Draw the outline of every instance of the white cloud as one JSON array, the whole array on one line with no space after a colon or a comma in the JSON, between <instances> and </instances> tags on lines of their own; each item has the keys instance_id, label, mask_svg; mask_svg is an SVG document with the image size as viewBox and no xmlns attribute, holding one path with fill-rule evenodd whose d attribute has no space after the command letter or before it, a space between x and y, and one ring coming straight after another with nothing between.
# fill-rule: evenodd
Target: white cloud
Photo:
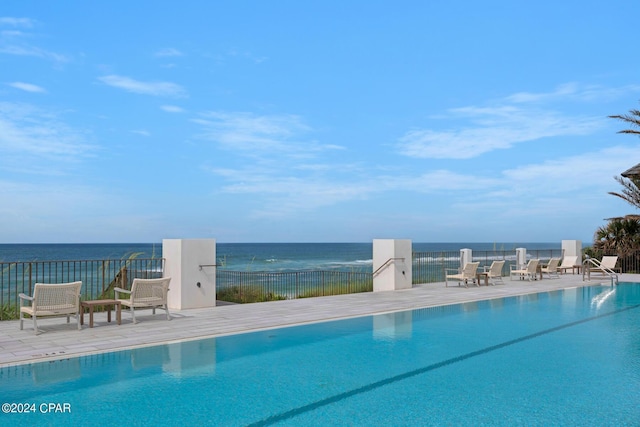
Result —
<instances>
[{"instance_id":1,"label":"white cloud","mask_svg":"<svg viewBox=\"0 0 640 427\"><path fill-rule=\"evenodd\" d=\"M619 97L622 95L626 96L631 92L640 92L640 85L629 85L618 87L607 87L595 85L581 85L577 83L567 83L558 86L554 91L545 93L539 93L521 92L505 97L503 101L509 103L536 103L567 100L576 101L586 101L590 102L599 101L608 101Z\"/></svg>"},{"instance_id":2,"label":"white cloud","mask_svg":"<svg viewBox=\"0 0 640 427\"><path fill-rule=\"evenodd\" d=\"M399 140L397 146L400 153L404 155L417 158L454 159L469 159L494 150L510 148L519 143L529 142L549 137L588 135L606 126L604 117L592 117L584 115L567 114L553 107L542 107L546 103L567 101L580 102L610 99L622 93L640 90L640 86L631 86L615 89L592 86L582 87L576 84L571 83L559 86L551 93L535 93L521 92L506 97L487 106L473 106L451 109L444 115L432 118L434 124L439 124L442 119L451 119L461 123L457 129L418 128L408 131Z\"/></svg>"},{"instance_id":3,"label":"white cloud","mask_svg":"<svg viewBox=\"0 0 640 427\"><path fill-rule=\"evenodd\" d=\"M5 17L0 17L0 26L8 26L17 27L30 28L34 26L34 20L27 18Z\"/></svg>"},{"instance_id":4,"label":"white cloud","mask_svg":"<svg viewBox=\"0 0 640 427\"><path fill-rule=\"evenodd\" d=\"M295 176L277 169L269 169L252 167L243 169L212 169L211 172L223 177L229 182L221 188L224 193L251 195L256 207L250 215L254 218L282 218L296 215L302 212L313 211L321 207L334 205L341 202L357 199L363 199L375 192L381 191L381 186L365 181L345 183L331 178L322 176L302 175Z\"/></svg>"},{"instance_id":5,"label":"white cloud","mask_svg":"<svg viewBox=\"0 0 640 427\"><path fill-rule=\"evenodd\" d=\"M0 168L23 172L55 174L56 168L79 160L92 154L98 148L86 142L86 136L81 132L70 127L49 112L44 112L34 107L23 104L0 102L0 156L3 160L0 164Z\"/></svg>"},{"instance_id":6,"label":"white cloud","mask_svg":"<svg viewBox=\"0 0 640 427\"><path fill-rule=\"evenodd\" d=\"M168 82L146 82L133 79L129 77L116 75L109 75L100 77L99 80L108 85L134 93L154 96L181 97L186 96L186 92L184 88L174 83Z\"/></svg>"},{"instance_id":7,"label":"white cloud","mask_svg":"<svg viewBox=\"0 0 640 427\"><path fill-rule=\"evenodd\" d=\"M132 133L146 137L152 136L151 135L151 133L149 131L145 130L133 130Z\"/></svg>"},{"instance_id":8,"label":"white cloud","mask_svg":"<svg viewBox=\"0 0 640 427\"><path fill-rule=\"evenodd\" d=\"M173 113L181 113L185 111L184 109L178 106L170 105L163 105L160 107L163 111Z\"/></svg>"},{"instance_id":9,"label":"white cloud","mask_svg":"<svg viewBox=\"0 0 640 427\"><path fill-rule=\"evenodd\" d=\"M249 155L270 153L275 155L286 153L290 155L312 156L320 151L341 149L335 145L325 145L299 139L305 134L312 130L299 116L286 114L278 115L258 115L251 113L239 112L235 113L217 112L207 112L192 121L201 125L203 129L201 136L206 139L219 143L222 147Z\"/></svg>"},{"instance_id":10,"label":"white cloud","mask_svg":"<svg viewBox=\"0 0 640 427\"><path fill-rule=\"evenodd\" d=\"M406 176L398 179L394 187L398 189L406 189L418 192L429 192L472 191L486 190L494 187L499 184L500 180L492 178L487 178L445 170L435 170L423 174L417 177Z\"/></svg>"},{"instance_id":11,"label":"white cloud","mask_svg":"<svg viewBox=\"0 0 640 427\"><path fill-rule=\"evenodd\" d=\"M351 179L357 167L321 160L324 155L345 149L335 144L325 145L308 139L313 130L300 116L288 114L261 115L244 112L205 112L192 121L202 127L201 138L212 142L231 155L239 155L238 159L225 158L224 165L204 167L207 171L222 178L224 182L219 191L230 194L251 195L250 199L255 208L251 217L287 217L302 211L308 212L323 206L327 206L347 200L365 197L373 190L382 188L363 180L346 184L341 180L346 174ZM248 165L238 168L226 166L235 161Z\"/></svg>"},{"instance_id":12,"label":"white cloud","mask_svg":"<svg viewBox=\"0 0 640 427\"><path fill-rule=\"evenodd\" d=\"M183 56L182 52L174 48L167 48L159 50L155 54L155 56L160 57L174 57Z\"/></svg>"},{"instance_id":13,"label":"white cloud","mask_svg":"<svg viewBox=\"0 0 640 427\"><path fill-rule=\"evenodd\" d=\"M512 107L484 108L468 107L450 111L456 118L473 120L475 126L457 130L438 131L434 130L413 130L406 133L399 141L400 152L407 156L421 158L434 158L469 159L497 149L507 149L518 143L536 140L540 138L567 135L586 135L603 126L604 118L568 117L552 112L534 111Z\"/></svg>"},{"instance_id":14,"label":"white cloud","mask_svg":"<svg viewBox=\"0 0 640 427\"><path fill-rule=\"evenodd\" d=\"M268 60L268 58L264 56L260 56L256 55L249 51L236 49L232 49L227 52L228 57L240 58L247 59L257 64L264 62Z\"/></svg>"},{"instance_id":15,"label":"white cloud","mask_svg":"<svg viewBox=\"0 0 640 427\"><path fill-rule=\"evenodd\" d=\"M503 171L504 180L522 192L526 188L535 193L546 194L562 194L575 197L582 197L591 192L598 192L605 193L616 189L618 185L613 178L636 163L640 145L626 147L622 146L609 147L601 150L583 153L577 153L573 156L557 159L547 160L538 164L530 164Z\"/></svg>"},{"instance_id":16,"label":"white cloud","mask_svg":"<svg viewBox=\"0 0 640 427\"><path fill-rule=\"evenodd\" d=\"M39 86L33 84L21 82L11 82L13 83L8 83L9 86L25 91L35 93L45 93L46 91L45 89Z\"/></svg>"},{"instance_id":17,"label":"white cloud","mask_svg":"<svg viewBox=\"0 0 640 427\"><path fill-rule=\"evenodd\" d=\"M22 56L30 56L50 60L59 63L67 62L69 59L64 55L47 50L34 45L26 41L27 38L31 38L31 34L15 30L5 30L0 33L0 53L4 54ZM10 26L16 28L32 28L36 22L27 18L17 18L5 17L0 19L0 26Z\"/></svg>"},{"instance_id":18,"label":"white cloud","mask_svg":"<svg viewBox=\"0 0 640 427\"><path fill-rule=\"evenodd\" d=\"M506 97L503 101L518 103L526 103L546 101L576 95L580 89L576 83L566 83L568 84L559 85L555 91L547 93L540 93L520 92Z\"/></svg>"},{"instance_id":19,"label":"white cloud","mask_svg":"<svg viewBox=\"0 0 640 427\"><path fill-rule=\"evenodd\" d=\"M0 45L0 53L22 56L31 56L51 60L55 62L60 63L67 62L68 58L64 55L59 54L52 52L47 51L43 49L34 46L26 45Z\"/></svg>"}]
</instances>

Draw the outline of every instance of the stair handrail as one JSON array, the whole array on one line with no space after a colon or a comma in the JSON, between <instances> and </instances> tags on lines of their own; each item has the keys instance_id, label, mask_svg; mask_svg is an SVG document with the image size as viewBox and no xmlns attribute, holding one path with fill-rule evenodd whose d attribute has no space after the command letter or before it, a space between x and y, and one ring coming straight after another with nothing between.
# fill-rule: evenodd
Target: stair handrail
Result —
<instances>
[{"instance_id":1,"label":"stair handrail","mask_svg":"<svg viewBox=\"0 0 640 427\"><path fill-rule=\"evenodd\" d=\"M405 258L389 258L379 267L372 273L372 277L374 277L384 268L388 267L392 263L399 260L403 262L405 261Z\"/></svg>"},{"instance_id":2,"label":"stair handrail","mask_svg":"<svg viewBox=\"0 0 640 427\"><path fill-rule=\"evenodd\" d=\"M583 262L583 282L585 279L585 273L587 276L587 281L590 281L590 265L593 265L597 267L599 271L602 271L604 275L607 275L611 280L612 287L615 281L616 286L619 282L617 273L611 269L606 267L602 267L601 261L590 257L586 256Z\"/></svg>"}]
</instances>

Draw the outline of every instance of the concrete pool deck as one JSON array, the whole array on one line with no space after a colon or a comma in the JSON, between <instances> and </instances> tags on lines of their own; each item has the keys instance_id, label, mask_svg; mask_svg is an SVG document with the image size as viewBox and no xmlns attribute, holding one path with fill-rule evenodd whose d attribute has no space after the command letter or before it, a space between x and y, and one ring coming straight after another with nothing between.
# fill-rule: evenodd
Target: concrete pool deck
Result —
<instances>
[{"instance_id":1,"label":"concrete pool deck","mask_svg":"<svg viewBox=\"0 0 640 427\"><path fill-rule=\"evenodd\" d=\"M74 318L68 325L63 318L38 319L39 335L34 334L32 320L25 321L24 330L20 330L18 320L0 322L0 367L72 357L187 340L199 339L289 326L421 308L446 305L551 291L560 289L612 283L609 278L593 275L590 281L583 281L582 275L565 274L556 279L544 279L531 282L504 278L504 284L466 288L455 285L446 288L444 283L420 284L406 290L363 293L238 305L222 305L212 308L171 311L172 320L167 322L164 310L158 310L153 317L150 310L136 312L137 324L132 323L130 314L123 309L121 326L117 324L113 313L111 323L107 323L106 313L95 313L94 328L89 328L87 315L81 331L77 330ZM620 282L640 282L640 275L620 274Z\"/></svg>"}]
</instances>

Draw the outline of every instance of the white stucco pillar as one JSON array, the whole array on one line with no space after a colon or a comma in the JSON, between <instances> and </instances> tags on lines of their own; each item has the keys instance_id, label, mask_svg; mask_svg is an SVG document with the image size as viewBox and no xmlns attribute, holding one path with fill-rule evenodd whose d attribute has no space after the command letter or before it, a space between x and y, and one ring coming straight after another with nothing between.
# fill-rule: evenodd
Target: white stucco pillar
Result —
<instances>
[{"instance_id":1,"label":"white stucco pillar","mask_svg":"<svg viewBox=\"0 0 640 427\"><path fill-rule=\"evenodd\" d=\"M577 260L576 264L581 266L582 262L582 244L580 240L562 240L562 244L563 256L577 256Z\"/></svg>"},{"instance_id":2,"label":"white stucco pillar","mask_svg":"<svg viewBox=\"0 0 640 427\"><path fill-rule=\"evenodd\" d=\"M168 299L169 308L178 310L194 308L215 307L216 303L216 252L216 239L163 239L163 256L165 260L165 276L171 277Z\"/></svg>"},{"instance_id":3,"label":"white stucco pillar","mask_svg":"<svg viewBox=\"0 0 640 427\"><path fill-rule=\"evenodd\" d=\"M373 239L373 292L381 291L405 289L412 287L412 245L411 240L403 239Z\"/></svg>"},{"instance_id":4,"label":"white stucco pillar","mask_svg":"<svg viewBox=\"0 0 640 427\"><path fill-rule=\"evenodd\" d=\"M526 248L516 248L516 264L518 268L519 269L523 269L526 265L527 263Z\"/></svg>"},{"instance_id":5,"label":"white stucco pillar","mask_svg":"<svg viewBox=\"0 0 640 427\"><path fill-rule=\"evenodd\" d=\"M460 271L462 271L463 270L465 265L473 261L472 254L472 250L470 249L466 248L460 250Z\"/></svg>"}]
</instances>

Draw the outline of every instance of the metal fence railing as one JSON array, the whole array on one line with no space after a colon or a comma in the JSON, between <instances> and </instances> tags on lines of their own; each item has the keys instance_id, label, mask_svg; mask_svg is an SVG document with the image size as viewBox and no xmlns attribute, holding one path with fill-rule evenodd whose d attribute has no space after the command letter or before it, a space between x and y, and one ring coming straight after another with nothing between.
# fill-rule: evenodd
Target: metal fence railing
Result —
<instances>
[{"instance_id":1,"label":"metal fence railing","mask_svg":"<svg viewBox=\"0 0 640 427\"><path fill-rule=\"evenodd\" d=\"M218 269L216 275L216 288L218 300L240 303L299 298L361 292L369 292L373 290L373 274L368 272L320 271L315 270L286 272L252 271L243 272ZM431 252L414 252L412 256L413 284L444 282L446 269L457 269L460 265L460 251L433 251ZM480 268L488 266L495 260L506 260L503 275L508 275L510 268L516 261L515 251L473 251L473 261L480 261ZM543 263L554 257L561 257L563 252L559 249L549 249L545 250L532 250L527 253L527 258L539 258Z\"/></svg>"},{"instance_id":2,"label":"metal fence railing","mask_svg":"<svg viewBox=\"0 0 640 427\"><path fill-rule=\"evenodd\" d=\"M106 298L115 286L129 289L134 278L153 278L162 277L164 269L164 259L160 258L152 259L130 259L51 261L11 262L0 262L0 319L13 318L20 303L18 295L22 293L32 296L35 283L62 283L76 281L82 281L81 298L85 300Z\"/></svg>"},{"instance_id":3,"label":"metal fence railing","mask_svg":"<svg viewBox=\"0 0 640 427\"><path fill-rule=\"evenodd\" d=\"M367 272L324 271L315 270L287 272L241 272L218 269L216 276L216 291L218 300L234 302L256 302L281 299L289 299L373 291L372 274Z\"/></svg>"},{"instance_id":4,"label":"metal fence railing","mask_svg":"<svg viewBox=\"0 0 640 427\"><path fill-rule=\"evenodd\" d=\"M620 269L620 272L625 273L636 274L640 273L640 251L635 251L624 255L620 255L617 262L616 267Z\"/></svg>"}]
</instances>

